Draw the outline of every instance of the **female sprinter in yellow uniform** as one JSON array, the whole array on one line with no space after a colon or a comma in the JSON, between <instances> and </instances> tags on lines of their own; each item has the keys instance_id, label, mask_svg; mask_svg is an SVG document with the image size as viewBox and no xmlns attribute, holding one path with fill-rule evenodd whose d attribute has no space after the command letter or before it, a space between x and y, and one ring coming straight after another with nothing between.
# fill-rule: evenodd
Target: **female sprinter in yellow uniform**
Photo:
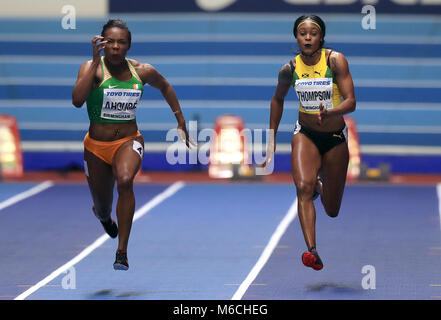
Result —
<instances>
[{"instance_id":1,"label":"female sprinter in yellow uniform","mask_svg":"<svg viewBox=\"0 0 441 320\"><path fill-rule=\"evenodd\" d=\"M114 270L125 270L129 268L127 257L127 248L135 207L135 199L133 189L134 178L141 165L144 151L144 140L137 127L136 120L136 111L143 92L143 85L147 83L153 87L159 89L174 113L178 123L178 131L182 140L189 146L189 140L185 122L177 97L172 87L167 81L153 66L125 58L131 44L131 32L122 20L109 20L103 27L101 36L95 36L92 41L93 59L82 64L72 95L72 100L75 107L80 108L86 101L90 123L89 130L84 140L84 158L85 172L93 200L93 211L110 237L119 239L114 266ZM118 197L116 211L118 226L111 218L111 213L115 180L117 185ZM100 55L103 50L104 56Z\"/></svg>"},{"instance_id":2,"label":"female sprinter in yellow uniform","mask_svg":"<svg viewBox=\"0 0 441 320\"><path fill-rule=\"evenodd\" d=\"M346 58L341 53L323 48L325 33L325 25L320 17L313 15L305 15L298 18L295 22L293 32L298 44L301 53L282 67L279 73L277 86L271 102L270 127L274 134L268 145L266 163L271 162L275 148L275 139L282 114L285 96L292 85L300 101L298 120L296 124L292 141L292 175L297 190L298 206L298 213L305 241L308 249L302 256L303 264L316 270L322 269L323 265L316 248L315 226L316 214L313 201L319 194L326 213L331 217L336 217L339 212L345 186L349 156L347 141L347 128L342 116L355 110L356 102L353 83Z\"/></svg>"}]
</instances>

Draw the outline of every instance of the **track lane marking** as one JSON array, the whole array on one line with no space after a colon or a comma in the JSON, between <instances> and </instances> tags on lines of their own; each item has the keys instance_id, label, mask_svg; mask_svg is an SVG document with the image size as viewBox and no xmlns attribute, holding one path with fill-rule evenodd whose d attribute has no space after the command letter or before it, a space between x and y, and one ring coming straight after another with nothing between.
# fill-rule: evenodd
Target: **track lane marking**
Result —
<instances>
[{"instance_id":1,"label":"track lane marking","mask_svg":"<svg viewBox=\"0 0 441 320\"><path fill-rule=\"evenodd\" d=\"M40 281L13 299L16 300L23 300L36 291L42 287L46 286L50 282L61 274L66 272L70 268L85 258L96 249L102 245L106 241L111 238L107 234L103 234L90 245L68 262L57 269ZM134 222L163 201L175 194L175 193L186 185L182 182L178 181L170 186L165 190L156 196L148 202L135 212L134 216L133 221Z\"/></svg>"},{"instance_id":2,"label":"track lane marking","mask_svg":"<svg viewBox=\"0 0 441 320\"><path fill-rule=\"evenodd\" d=\"M281 238L291 223L297 215L297 208L298 202L297 197L292 204L290 208L282 220L277 227L275 231L272 235L269 241L258 260L248 275L245 279L241 284L233 296L231 300L241 300L246 291L247 291L248 287L252 285L257 276L263 268L277 246Z\"/></svg>"},{"instance_id":3,"label":"track lane marking","mask_svg":"<svg viewBox=\"0 0 441 320\"><path fill-rule=\"evenodd\" d=\"M55 184L51 181L45 181L28 190L20 193L1 202L0 203L0 210L10 206L28 198L45 190L53 186Z\"/></svg>"}]
</instances>

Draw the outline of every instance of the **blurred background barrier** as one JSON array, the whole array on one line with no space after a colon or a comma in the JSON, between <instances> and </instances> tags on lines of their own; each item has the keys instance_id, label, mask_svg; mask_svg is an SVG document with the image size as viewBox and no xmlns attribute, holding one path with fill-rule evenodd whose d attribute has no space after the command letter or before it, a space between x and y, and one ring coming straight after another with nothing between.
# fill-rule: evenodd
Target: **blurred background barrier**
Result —
<instances>
[{"instance_id":1,"label":"blurred background barrier","mask_svg":"<svg viewBox=\"0 0 441 320\"><path fill-rule=\"evenodd\" d=\"M176 0L148 1L140 2L136 0L127 0L123 1L115 0L109 0L109 12L122 13L136 13L143 12L147 13L158 12L214 12L269 13L273 12L282 13L297 12L312 13L360 13L363 5L373 5L379 13L406 14L410 13L437 14L441 13L441 0L274 0L270 1L264 0L188 0L184 1Z\"/></svg>"},{"instance_id":2,"label":"blurred background barrier","mask_svg":"<svg viewBox=\"0 0 441 320\"><path fill-rule=\"evenodd\" d=\"M109 0L71 0L17 0L12 1L4 0L0 1L1 8L0 13L0 17L9 18L26 18L33 17L43 19L50 17L56 18L61 20L61 17L73 8L73 9L78 17L85 17L104 18L108 15L109 9ZM11 28L9 31L14 32Z\"/></svg>"},{"instance_id":3,"label":"blurred background barrier","mask_svg":"<svg viewBox=\"0 0 441 320\"><path fill-rule=\"evenodd\" d=\"M355 86L358 110L349 116L356 122L362 160L368 168L388 164L391 173L441 173L441 17L441 1L416 0L412 1L294 0L261 1L240 0L234 1L170 0L138 2L132 1L1 1L0 28L0 114L10 115L17 120L21 141L24 170L82 169L82 140L89 127L86 108L76 109L71 103L71 95L80 64L91 58L91 38L100 32L108 17L120 18L126 21L132 33L132 46L127 57L151 64L168 79L175 89L187 120L197 122L197 130L214 127L216 118L227 113L239 116L250 130L268 128L270 102L281 66L296 54L297 48L292 32L293 21L304 12L315 12L324 19L327 29L325 46L343 53L348 59ZM165 152L173 141L166 141L167 131L176 128L175 118L159 91L146 87L137 115L138 124L146 142L146 151L142 169L152 171L180 171L209 170L205 164L168 164ZM278 135L274 172L290 171L290 142L298 111L298 101L292 89L285 100L285 108ZM362 14L362 8L369 4L375 9Z\"/></svg>"},{"instance_id":4,"label":"blurred background barrier","mask_svg":"<svg viewBox=\"0 0 441 320\"><path fill-rule=\"evenodd\" d=\"M7 115L0 115L0 179L12 177L22 177L23 173L23 157L22 155L20 139L17 122L15 118Z\"/></svg>"}]
</instances>

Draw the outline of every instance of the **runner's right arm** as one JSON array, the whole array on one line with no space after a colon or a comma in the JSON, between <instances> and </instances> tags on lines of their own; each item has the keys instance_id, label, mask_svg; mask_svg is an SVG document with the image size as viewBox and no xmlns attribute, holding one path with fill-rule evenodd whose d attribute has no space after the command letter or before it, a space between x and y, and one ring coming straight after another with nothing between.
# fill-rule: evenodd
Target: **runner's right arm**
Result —
<instances>
[{"instance_id":1,"label":"runner's right arm","mask_svg":"<svg viewBox=\"0 0 441 320\"><path fill-rule=\"evenodd\" d=\"M77 80L74 88L72 94L72 102L74 106L78 108L82 107L94 85L95 81L95 77L97 69L100 64L100 52L104 49L106 41L102 41L97 44L97 41L104 39L100 36L96 36L92 39L93 53L93 59L89 61L83 63L79 71Z\"/></svg>"}]
</instances>

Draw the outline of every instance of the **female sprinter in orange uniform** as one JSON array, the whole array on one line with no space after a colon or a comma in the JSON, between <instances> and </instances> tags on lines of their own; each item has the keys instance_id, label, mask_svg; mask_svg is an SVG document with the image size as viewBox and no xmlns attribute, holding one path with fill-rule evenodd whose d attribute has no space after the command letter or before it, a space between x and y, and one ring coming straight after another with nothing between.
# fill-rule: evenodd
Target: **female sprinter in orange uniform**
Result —
<instances>
[{"instance_id":1,"label":"female sprinter in orange uniform","mask_svg":"<svg viewBox=\"0 0 441 320\"><path fill-rule=\"evenodd\" d=\"M292 85L300 101L298 120L296 124L292 141L292 175L297 190L298 206L298 213L305 241L308 249L302 256L303 265L319 270L323 268L323 264L317 252L315 232L316 213L313 201L319 194L326 213L331 217L336 217L339 212L345 186L349 156L347 141L347 129L343 115L355 111L356 103L353 83L346 58L341 53L323 48L325 33L325 25L320 17L313 15L305 15L298 18L295 22L293 32L298 44L301 53L281 68L275 93L271 101L270 126L274 133L273 137L269 142L266 162L271 161L275 148L275 139L282 114L284 103L284 98Z\"/></svg>"},{"instance_id":2,"label":"female sprinter in orange uniform","mask_svg":"<svg viewBox=\"0 0 441 320\"><path fill-rule=\"evenodd\" d=\"M135 207L133 184L134 178L141 165L144 151L144 140L137 127L136 118L136 110L143 91L143 85L147 84L160 90L162 94L174 113L178 123L178 131L182 140L189 146L189 139L184 117L174 90L164 77L153 66L125 58L131 44L131 34L126 24L120 20L109 20L103 27L101 36L95 36L92 41L93 59L82 64L72 95L73 106L80 108L86 100L90 123L89 130L84 139L84 158L85 172L93 200L93 211L110 237L119 239L114 266L115 270L128 270L127 248ZM117 185L118 197L116 211L118 226L111 218L111 213L115 180ZM100 55L104 50L104 56Z\"/></svg>"}]
</instances>

